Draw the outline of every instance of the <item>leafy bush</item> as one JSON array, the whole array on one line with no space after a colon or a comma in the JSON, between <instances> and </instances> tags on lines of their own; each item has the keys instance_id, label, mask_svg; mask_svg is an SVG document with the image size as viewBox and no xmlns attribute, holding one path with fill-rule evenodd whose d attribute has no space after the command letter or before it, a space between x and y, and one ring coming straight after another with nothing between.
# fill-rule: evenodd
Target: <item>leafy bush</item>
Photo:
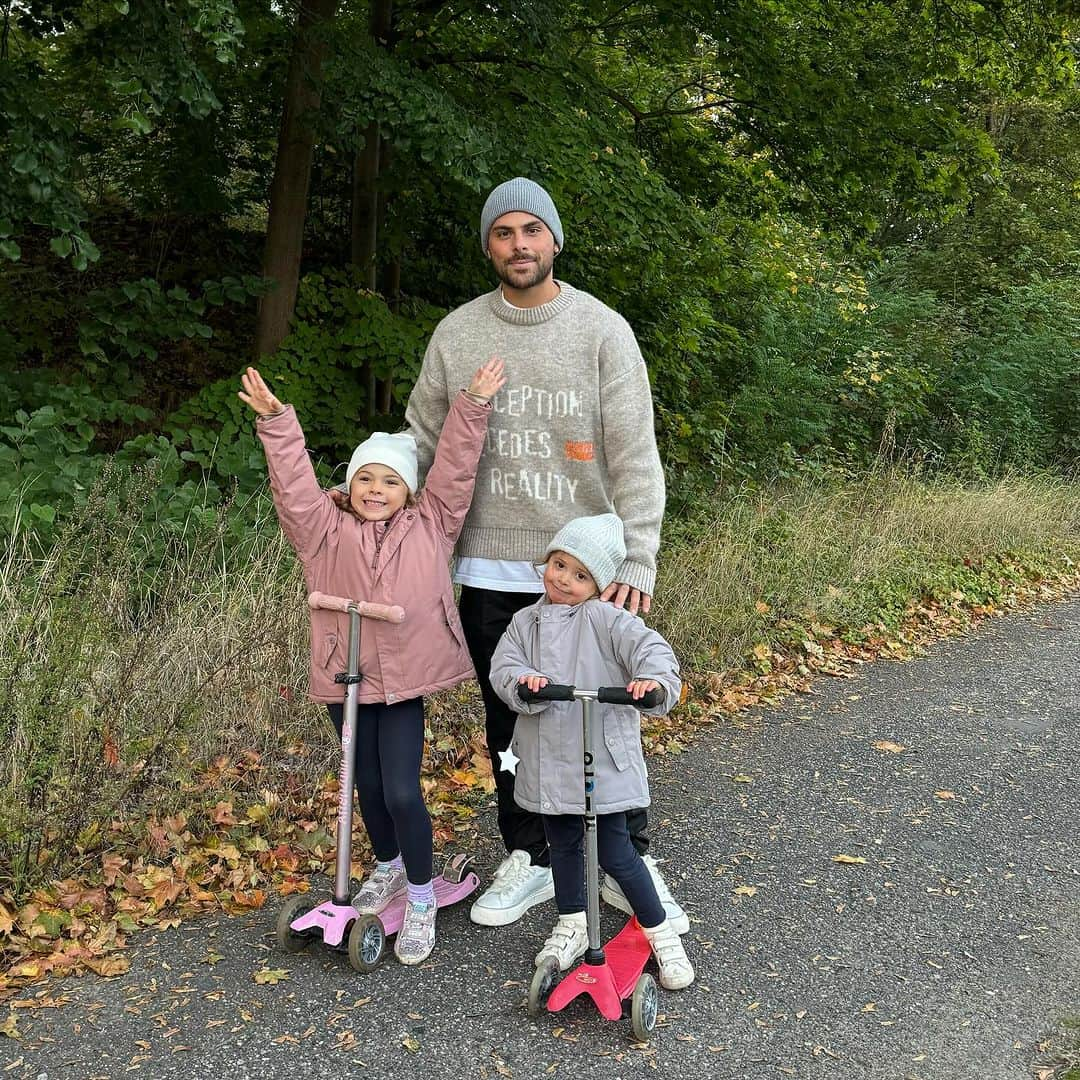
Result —
<instances>
[{"instance_id":1,"label":"leafy bush","mask_svg":"<svg viewBox=\"0 0 1080 1080\"><path fill-rule=\"evenodd\" d=\"M280 399L297 407L311 449L328 456L330 463L342 461L370 430L366 389L359 374L367 364L376 378L391 385L391 411L377 422L392 429L399 425L429 337L443 311L430 305L412 302L394 312L380 296L358 286L355 275L345 270L308 275L302 280L294 327L276 354L259 363L261 371ZM206 387L171 417L167 429L186 457L219 478L236 482L248 491L265 476L265 459L253 432L252 411L238 399L239 371Z\"/></svg>"}]
</instances>

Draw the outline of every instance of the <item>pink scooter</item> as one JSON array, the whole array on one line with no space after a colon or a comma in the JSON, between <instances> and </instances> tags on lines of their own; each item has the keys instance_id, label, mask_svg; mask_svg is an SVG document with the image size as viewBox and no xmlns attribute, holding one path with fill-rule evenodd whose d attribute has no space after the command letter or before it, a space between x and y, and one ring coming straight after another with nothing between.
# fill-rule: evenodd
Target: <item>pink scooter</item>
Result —
<instances>
[{"instance_id":1,"label":"pink scooter","mask_svg":"<svg viewBox=\"0 0 1080 1080\"><path fill-rule=\"evenodd\" d=\"M333 894L330 900L318 905L306 893L291 898L279 913L276 926L277 943L287 952L297 953L319 938L327 945L340 950L346 938L350 962L356 971L371 972L384 956L387 935L397 934L403 923L406 899L403 895L394 901L379 915L358 915L350 900L351 833L355 766L353 749L356 727L358 687L363 677L359 672L360 626L361 616L399 623L406 618L403 608L360 601L314 592L307 598L310 608L340 611L349 614L348 671L337 675L335 681L346 686L344 715L342 728L336 861ZM472 857L459 854L447 859L442 874L433 881L438 907L444 908L470 895L479 886L479 877L468 869Z\"/></svg>"},{"instance_id":2,"label":"pink scooter","mask_svg":"<svg viewBox=\"0 0 1080 1080\"><path fill-rule=\"evenodd\" d=\"M550 957L534 972L528 995L528 1016L536 1017L543 1011L558 1012L583 993L591 997L603 1017L611 1021L623 1017L623 1002L629 999L631 1024L636 1041L647 1042L656 1024L658 1009L658 988L654 977L643 969L651 957L651 947L636 917L632 917L605 948L600 946L599 873L595 812L593 802L595 784L592 715L592 702L633 705L638 708L652 708L662 701L662 690L652 690L636 701L624 687L602 687L596 690L583 690L570 686L550 684L534 692L519 684L518 697L527 702L546 700L561 701L580 700L582 707L586 861L587 923L589 947L582 962L555 985L559 970L557 961Z\"/></svg>"}]
</instances>

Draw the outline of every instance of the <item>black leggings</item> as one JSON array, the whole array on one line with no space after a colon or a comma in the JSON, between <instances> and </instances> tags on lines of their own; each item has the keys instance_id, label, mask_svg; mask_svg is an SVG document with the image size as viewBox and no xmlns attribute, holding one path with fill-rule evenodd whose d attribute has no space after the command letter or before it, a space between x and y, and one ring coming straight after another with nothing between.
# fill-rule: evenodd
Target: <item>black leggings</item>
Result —
<instances>
[{"instance_id":1,"label":"black leggings","mask_svg":"<svg viewBox=\"0 0 1080 1080\"><path fill-rule=\"evenodd\" d=\"M401 854L410 883L421 886L432 880L432 824L422 796L419 777L424 743L424 711L422 697L393 704L375 703L358 705L355 746L355 785L359 800L361 817L368 832L377 860L385 862ZM340 740L345 706L334 703L327 708Z\"/></svg>"},{"instance_id":2,"label":"black leggings","mask_svg":"<svg viewBox=\"0 0 1080 1080\"><path fill-rule=\"evenodd\" d=\"M666 916L647 867L631 841L627 825L627 814L623 813L597 815L597 848L600 867L617 881L642 926L651 928L660 924ZM584 841L584 818L578 815L544 815L542 819L549 846L557 909L561 915L586 911Z\"/></svg>"}]
</instances>

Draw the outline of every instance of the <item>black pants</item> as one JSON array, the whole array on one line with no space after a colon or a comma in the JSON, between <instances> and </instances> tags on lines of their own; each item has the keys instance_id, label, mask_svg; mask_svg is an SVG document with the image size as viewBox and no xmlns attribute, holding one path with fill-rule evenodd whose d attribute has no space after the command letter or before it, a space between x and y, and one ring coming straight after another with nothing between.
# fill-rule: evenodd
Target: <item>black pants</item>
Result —
<instances>
[{"instance_id":1,"label":"black pants","mask_svg":"<svg viewBox=\"0 0 1080 1080\"><path fill-rule=\"evenodd\" d=\"M358 704L355 743L355 784L362 818L378 861L387 862L401 854L408 880L415 885L423 885L432 880L433 846L432 823L424 802L420 784L420 772L424 743L424 711L422 697L393 704L376 703ZM335 703L326 705L340 739L343 723L344 705Z\"/></svg>"},{"instance_id":2,"label":"black pants","mask_svg":"<svg viewBox=\"0 0 1080 1080\"><path fill-rule=\"evenodd\" d=\"M667 917L648 870L628 835L626 812L597 815L597 852L600 867L617 881L642 926L650 928L657 926ZM585 858L584 851L584 818L578 815L543 815L543 821L549 845L557 908L559 915L586 912Z\"/></svg>"},{"instance_id":3,"label":"black pants","mask_svg":"<svg viewBox=\"0 0 1080 1080\"><path fill-rule=\"evenodd\" d=\"M486 713L486 740L495 778L498 810L498 826L507 851L523 850L528 852L534 865L551 865L541 816L520 808L514 800L514 775L499 768L499 753L508 749L513 737L516 715L494 692L489 681L492 654L516 611L536 602L539 597L536 593L505 592L462 586L459 605L463 629L480 685ZM647 817L644 808L627 812L627 822L633 847L643 856L648 850Z\"/></svg>"}]
</instances>

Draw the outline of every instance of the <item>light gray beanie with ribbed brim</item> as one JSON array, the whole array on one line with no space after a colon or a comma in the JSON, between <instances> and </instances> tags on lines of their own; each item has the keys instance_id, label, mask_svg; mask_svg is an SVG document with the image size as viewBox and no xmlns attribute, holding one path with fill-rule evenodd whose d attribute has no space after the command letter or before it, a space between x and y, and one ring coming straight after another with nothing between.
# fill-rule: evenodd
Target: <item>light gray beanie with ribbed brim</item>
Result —
<instances>
[{"instance_id":1,"label":"light gray beanie with ribbed brim","mask_svg":"<svg viewBox=\"0 0 1080 1080\"><path fill-rule=\"evenodd\" d=\"M534 181L524 177L516 177L497 186L489 195L484 205L481 216L480 231L483 250L487 254L489 233L494 222L502 215L516 211L535 215L549 227L561 252L564 242L563 228L558 212L551 197L545 189Z\"/></svg>"},{"instance_id":2,"label":"light gray beanie with ribbed brim","mask_svg":"<svg viewBox=\"0 0 1080 1080\"><path fill-rule=\"evenodd\" d=\"M546 549L545 560L553 551L562 551L575 557L588 569L601 593L612 583L626 557L623 523L617 515L611 513L573 519L560 529Z\"/></svg>"}]
</instances>

